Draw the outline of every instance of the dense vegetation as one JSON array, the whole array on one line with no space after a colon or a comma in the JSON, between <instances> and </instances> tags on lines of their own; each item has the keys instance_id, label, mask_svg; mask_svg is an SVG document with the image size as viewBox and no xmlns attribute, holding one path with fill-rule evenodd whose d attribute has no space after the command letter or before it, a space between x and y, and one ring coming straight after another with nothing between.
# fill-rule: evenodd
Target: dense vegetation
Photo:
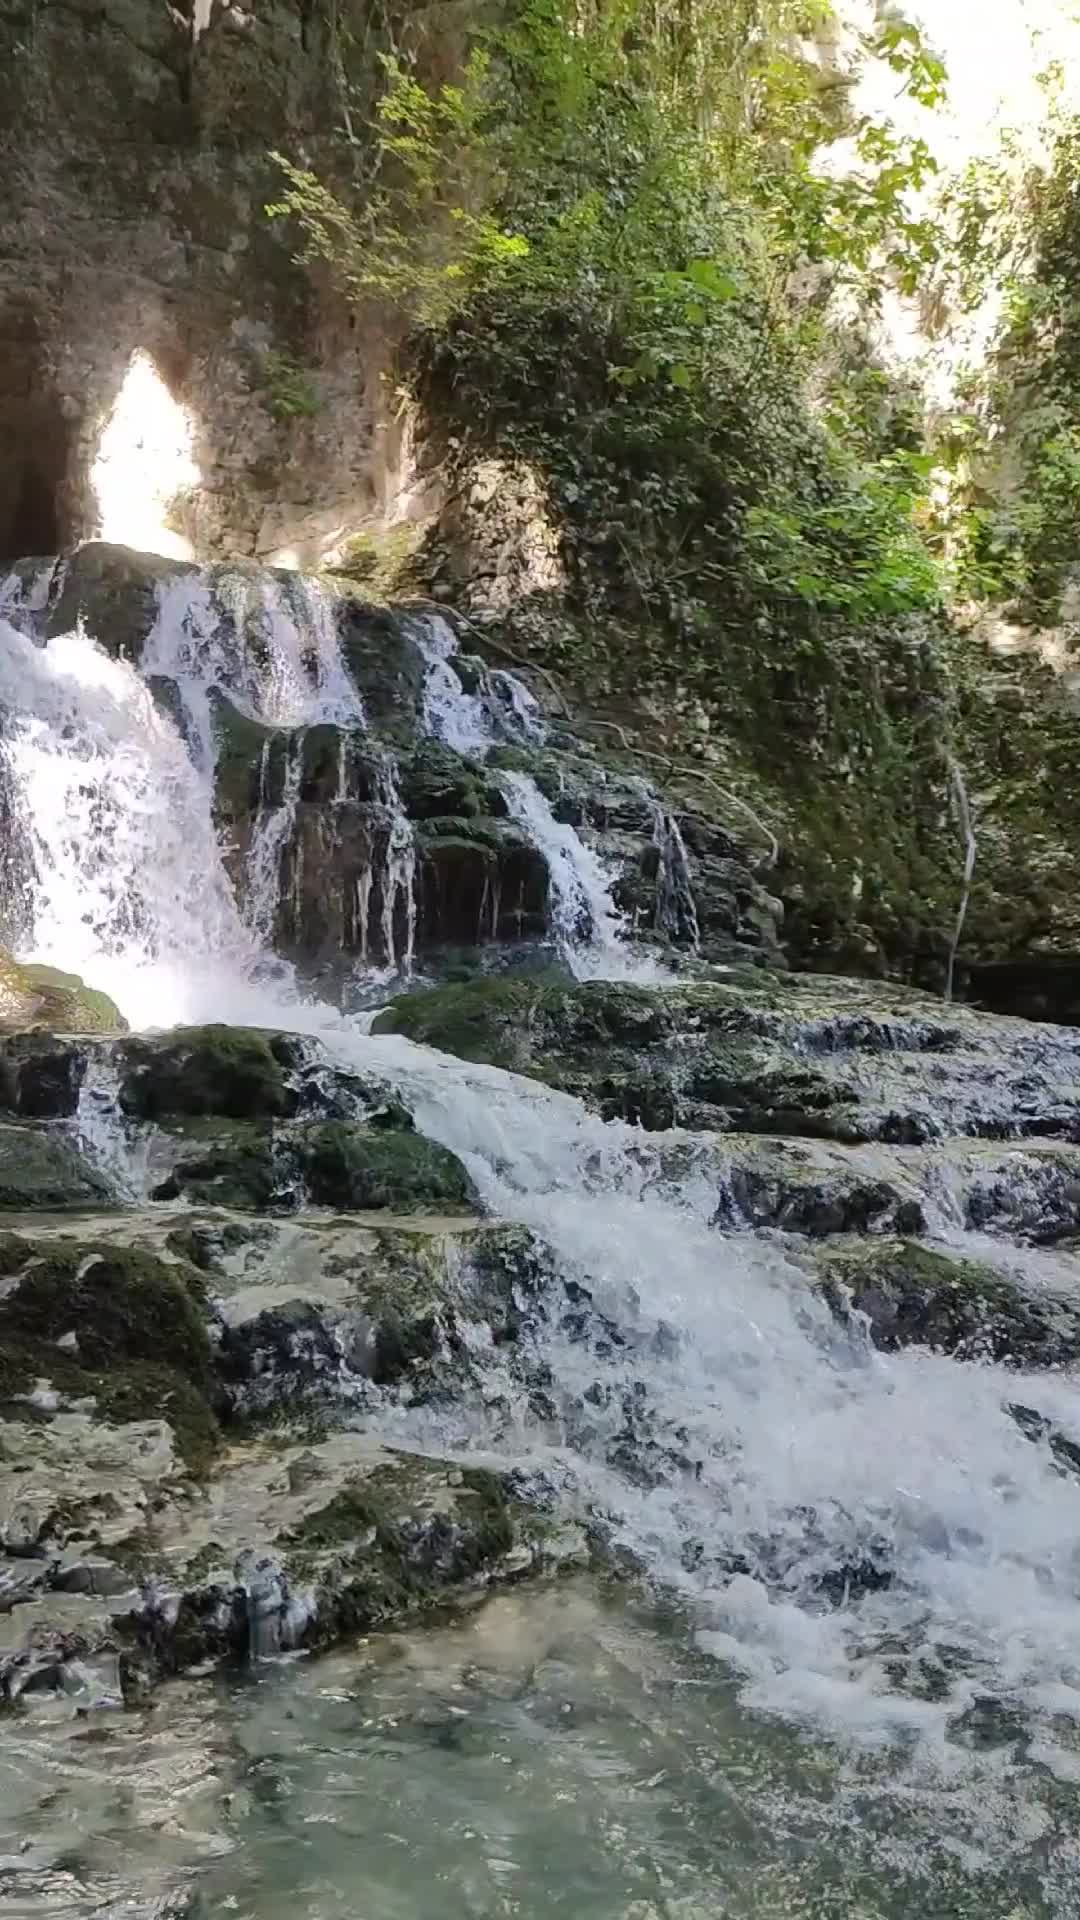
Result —
<instances>
[{"instance_id":1,"label":"dense vegetation","mask_svg":"<svg viewBox=\"0 0 1080 1920\"><path fill-rule=\"evenodd\" d=\"M279 155L284 187L274 213L291 219L302 256L335 273L353 300L379 306L401 343L399 380L419 411L451 512L430 537L419 577L457 595L521 534L506 504L515 493L533 502L556 543L559 582L511 599L501 637L637 732L645 711L649 745L716 769L781 827L789 865L778 874L794 952L824 964L901 966L943 980L965 854L957 765L966 764L983 809L1037 830L1047 785L1004 739L1017 687L987 698L981 649L956 647L950 608L990 597L1045 620L1054 617L1080 512L1080 313L1071 290L1078 136L1062 121L1052 168L1024 185L1002 160L941 180L928 142L857 110L855 80L867 60L892 69L894 98L934 112L948 77L916 26L889 11L869 38L852 37L822 0L509 0L453 7L454 39L438 40L439 7L399 14L391 0L371 0L363 46L340 39L344 118L338 158L317 173ZM875 312L888 293L962 310L981 299L989 273L1009 284L998 351L944 417L873 346ZM970 921L983 948L1038 936L1056 913L1050 857L1015 914L983 862ZM1006 435L1021 448L1022 495L1002 489L998 448Z\"/></svg>"},{"instance_id":2,"label":"dense vegetation","mask_svg":"<svg viewBox=\"0 0 1080 1920\"><path fill-rule=\"evenodd\" d=\"M720 607L744 620L748 598L856 620L934 605L937 574L910 518L925 473L909 408L893 403L871 367L855 385L821 315L840 278L861 286L879 264L907 284L937 251L935 229L908 205L933 163L926 148L876 124L855 128L860 171L836 178L816 166L823 144L850 128L851 63L834 52L828 8L762 0L721 8L707 0L519 0L497 26L479 24L458 83L430 91L398 57L387 53L364 192L343 197L287 161L283 210L297 217L309 254L329 261L356 297L387 301L411 323L410 379L444 429L441 450L457 473L491 450L539 475L581 606L644 616L695 652ZM884 27L873 50L896 66L900 86L931 102L943 86L942 70L912 27ZM814 288L795 306L786 295L792 271L812 267Z\"/></svg>"}]
</instances>

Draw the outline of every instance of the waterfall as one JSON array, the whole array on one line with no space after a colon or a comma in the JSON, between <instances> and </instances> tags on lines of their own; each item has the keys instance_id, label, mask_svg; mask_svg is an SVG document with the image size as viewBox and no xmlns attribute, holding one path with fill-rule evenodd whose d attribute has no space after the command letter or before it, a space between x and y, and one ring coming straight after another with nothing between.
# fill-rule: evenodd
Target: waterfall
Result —
<instances>
[{"instance_id":1,"label":"waterfall","mask_svg":"<svg viewBox=\"0 0 1080 1920\"><path fill-rule=\"evenodd\" d=\"M696 953L700 935L689 860L678 822L647 789L646 796L653 820L653 844L657 851L655 925L674 940L685 939Z\"/></svg>"},{"instance_id":2,"label":"waterfall","mask_svg":"<svg viewBox=\"0 0 1080 1920\"><path fill-rule=\"evenodd\" d=\"M603 970L605 963L619 962L623 956L622 943L627 930L611 899L611 878L596 855L586 846L572 826L556 821L552 808L530 775L506 771L498 777L510 814L544 856L549 870L552 930L557 943L575 971Z\"/></svg>"},{"instance_id":3,"label":"waterfall","mask_svg":"<svg viewBox=\"0 0 1080 1920\"><path fill-rule=\"evenodd\" d=\"M613 876L571 825L558 821L531 773L503 771L497 777L511 816L544 857L549 873L551 926L555 942L574 974L581 978L611 974L643 980L665 977L657 965L631 953L627 945L629 927L612 899ZM536 704L521 681L509 672L478 669L470 692L452 663L459 648L450 623L434 615L417 622L416 636L427 667L423 706L426 731L464 755L483 760L498 743L542 744L544 729ZM660 862L657 883L657 924L667 930L676 917L697 944L697 924L685 848L677 824L647 790L644 797L655 818L654 834ZM485 887L484 905L492 907L492 925L497 923L497 902L491 902Z\"/></svg>"},{"instance_id":4,"label":"waterfall","mask_svg":"<svg viewBox=\"0 0 1080 1920\"><path fill-rule=\"evenodd\" d=\"M264 742L260 759L258 812L245 864L244 888L246 919L254 937L263 946L271 946L280 896L282 859L295 831L302 772L303 734L303 730L294 738L286 737L284 748L284 772L282 796L277 806L270 803L268 778L274 741L272 735Z\"/></svg>"},{"instance_id":5,"label":"waterfall","mask_svg":"<svg viewBox=\"0 0 1080 1920\"><path fill-rule=\"evenodd\" d=\"M573 826L556 820L552 807L530 775L504 771L497 776L511 816L545 857L549 873L551 927L557 946L576 978L619 977L645 982L669 977L658 963L633 952L628 945L629 927L612 899L613 876L596 853L585 844Z\"/></svg>"},{"instance_id":6,"label":"waterfall","mask_svg":"<svg viewBox=\"0 0 1080 1920\"><path fill-rule=\"evenodd\" d=\"M413 830L402 806L393 761L387 756L380 769L378 800L385 813L387 824L386 850L381 879L381 931L385 965L391 970L398 968L405 974L411 973L414 957L416 921L416 854ZM370 886L364 904L365 916L369 910ZM398 933L403 922L404 935L399 947ZM366 947L366 932L361 943Z\"/></svg>"},{"instance_id":7,"label":"waterfall","mask_svg":"<svg viewBox=\"0 0 1080 1920\"><path fill-rule=\"evenodd\" d=\"M184 731L199 765L208 770L215 762L214 697L224 695L246 716L268 726L294 729L322 722L362 728L366 723L362 702L342 659L333 605L316 583L297 576L277 581L233 571L208 572L178 572L157 589L157 616L142 656L143 677L165 679L176 685L184 717Z\"/></svg>"},{"instance_id":8,"label":"waterfall","mask_svg":"<svg viewBox=\"0 0 1080 1920\"><path fill-rule=\"evenodd\" d=\"M328 1007L297 998L280 970L269 988L256 986L263 910L241 924L212 828L211 732L202 730L201 693L224 680L262 717L299 719L336 698L330 672L281 643L296 672L271 674L280 702L249 657L214 664L198 583L186 575L168 640L163 606L148 672L173 667L189 741L136 672L75 632L41 647L0 623L0 704L8 784L33 833L32 950L110 991L135 1025L229 1016L312 1034L338 1067L395 1083L424 1131L463 1157L493 1218L532 1226L555 1247L561 1273L595 1302L595 1334L556 1306L529 1331L529 1357L549 1386L535 1405L516 1388L466 1411L435 1414L442 1446L478 1444L490 1455L562 1489L651 1577L679 1595L702 1652L719 1663L744 1704L869 1751L872 1768L888 1747L945 1781L982 1763L950 1733L958 1711L989 1696L1029 1715L1040 1764L1068 1776L1080 1706L1076 1637L1080 1488L1010 1417L1018 1375L924 1351L873 1352L855 1327L838 1327L782 1239L716 1229L722 1199L738 1214L723 1140L683 1132L655 1136L591 1115L570 1095L364 1030ZM556 924L574 967L624 978L631 965L603 863L562 823L525 774L499 775L509 808L549 859ZM414 851L388 759L379 799L391 832L378 892L379 935L390 964L409 965L414 935ZM1073 1440L1080 1437L1080 1400L1068 1374L1024 1374L1023 1402ZM861 1595L822 1582L887 1550L892 1580ZM946 1686L903 1691L889 1682L896 1652L934 1676L960 1647ZM654 1477L625 1470L627 1435L667 1463ZM356 911L365 930L377 896L369 878L359 884ZM252 860L269 859L278 821ZM287 812L299 752L286 778Z\"/></svg>"},{"instance_id":9,"label":"waterfall","mask_svg":"<svg viewBox=\"0 0 1080 1920\"><path fill-rule=\"evenodd\" d=\"M44 649L0 620L0 711L6 715L0 749L24 819L31 823L33 953L36 958L86 975L131 1009L132 1020L146 1024L192 1017L205 1005L222 1005L212 983L222 968L242 978L257 952L240 920L212 826L210 775L193 761L173 725L131 666L108 658L82 632L57 637Z\"/></svg>"},{"instance_id":10,"label":"waterfall","mask_svg":"<svg viewBox=\"0 0 1080 1920\"><path fill-rule=\"evenodd\" d=\"M500 670L490 671L473 662L475 686L468 691L452 662L459 650L456 636L448 621L438 616L424 616L413 624L417 642L425 662L424 717L426 731L463 755L482 758L499 740L539 744L544 739L544 726L536 703L519 678Z\"/></svg>"},{"instance_id":11,"label":"waterfall","mask_svg":"<svg viewBox=\"0 0 1080 1920\"><path fill-rule=\"evenodd\" d=\"M977 844L963 770L951 753L946 757L951 787L955 798L965 849L961 894L949 951L944 999L950 1004L953 996L956 962L967 914L977 855Z\"/></svg>"}]
</instances>

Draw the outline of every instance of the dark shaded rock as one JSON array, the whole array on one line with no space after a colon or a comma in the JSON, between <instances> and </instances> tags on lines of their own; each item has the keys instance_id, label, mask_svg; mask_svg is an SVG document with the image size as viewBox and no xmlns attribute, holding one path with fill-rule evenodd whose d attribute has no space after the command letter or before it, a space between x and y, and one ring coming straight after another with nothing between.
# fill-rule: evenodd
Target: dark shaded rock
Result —
<instances>
[{"instance_id":1,"label":"dark shaded rock","mask_svg":"<svg viewBox=\"0 0 1080 1920\"><path fill-rule=\"evenodd\" d=\"M287 1075L302 1057L302 1044L288 1036L252 1029L219 1025L177 1030L162 1039L131 1039L120 1049L121 1077L120 1103L125 1114L144 1120L166 1120L176 1117L220 1116L238 1120L278 1118L296 1110L297 1097Z\"/></svg>"},{"instance_id":2,"label":"dark shaded rock","mask_svg":"<svg viewBox=\"0 0 1080 1920\"><path fill-rule=\"evenodd\" d=\"M735 1166L714 1224L729 1226L771 1227L819 1238L841 1233L921 1233L926 1225L921 1203L888 1181L860 1178L856 1170L845 1176L824 1178L794 1166L769 1172L754 1167Z\"/></svg>"},{"instance_id":3,"label":"dark shaded rock","mask_svg":"<svg viewBox=\"0 0 1080 1920\"><path fill-rule=\"evenodd\" d=\"M68 1119L76 1113L87 1064L87 1053L74 1043L45 1034L27 1033L0 1037L0 1106L24 1119Z\"/></svg>"},{"instance_id":4,"label":"dark shaded rock","mask_svg":"<svg viewBox=\"0 0 1080 1920\"><path fill-rule=\"evenodd\" d=\"M235 1409L246 1414L269 1411L299 1400L331 1401L346 1398L357 1383L369 1378L390 1379L403 1369L385 1364L385 1354L380 1360L378 1332L366 1314L297 1298L223 1329L218 1355L218 1367Z\"/></svg>"},{"instance_id":5,"label":"dark shaded rock","mask_svg":"<svg viewBox=\"0 0 1080 1920\"><path fill-rule=\"evenodd\" d=\"M180 1151L170 1173L150 1191L153 1201L170 1201L183 1198L193 1203L225 1207L241 1211L262 1212L272 1208L294 1206L298 1197L290 1181L289 1164L277 1154L271 1128L257 1123L235 1123L226 1130L214 1130L213 1125L200 1142Z\"/></svg>"},{"instance_id":6,"label":"dark shaded rock","mask_svg":"<svg viewBox=\"0 0 1080 1920\"><path fill-rule=\"evenodd\" d=\"M346 597L337 607L338 630L344 659L361 695L371 728L387 738L404 743L414 740L427 667L408 616Z\"/></svg>"},{"instance_id":7,"label":"dark shaded rock","mask_svg":"<svg viewBox=\"0 0 1080 1920\"><path fill-rule=\"evenodd\" d=\"M420 856L418 930L422 947L475 946L541 937L546 926L549 886L548 868L542 855L519 832L494 820L437 818L426 823L417 838Z\"/></svg>"},{"instance_id":8,"label":"dark shaded rock","mask_svg":"<svg viewBox=\"0 0 1080 1920\"><path fill-rule=\"evenodd\" d=\"M490 821L507 817L506 801L497 783L490 778L486 769L439 741L425 740L400 761L398 777L401 799L410 818L417 822L454 818L459 820L485 818Z\"/></svg>"},{"instance_id":9,"label":"dark shaded rock","mask_svg":"<svg viewBox=\"0 0 1080 1920\"><path fill-rule=\"evenodd\" d=\"M194 565L100 541L88 541L74 550L66 561L60 594L50 607L46 630L47 637L72 632L82 619L100 645L116 657L138 663L157 616L157 589L168 581L196 571Z\"/></svg>"},{"instance_id":10,"label":"dark shaded rock","mask_svg":"<svg viewBox=\"0 0 1080 1920\"><path fill-rule=\"evenodd\" d=\"M212 708L215 756L214 781L217 825L239 834L246 845L252 820L262 808L281 806L284 794L288 762L295 749L295 737L285 730L268 727L241 711L220 692L214 692Z\"/></svg>"}]
</instances>

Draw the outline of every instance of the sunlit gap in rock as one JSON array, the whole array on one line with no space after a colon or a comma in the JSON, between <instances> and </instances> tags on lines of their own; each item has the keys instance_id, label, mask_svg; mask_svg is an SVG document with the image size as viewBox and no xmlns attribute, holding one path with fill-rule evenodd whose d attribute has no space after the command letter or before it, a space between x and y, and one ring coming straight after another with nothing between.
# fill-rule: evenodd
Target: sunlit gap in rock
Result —
<instances>
[{"instance_id":1,"label":"sunlit gap in rock","mask_svg":"<svg viewBox=\"0 0 1080 1920\"><path fill-rule=\"evenodd\" d=\"M168 522L177 498L198 488L202 478L193 456L193 423L188 413L172 395L150 357L140 349L133 354L114 406L103 427L91 472L91 484L97 502L101 539L184 560L192 557L191 543Z\"/></svg>"}]
</instances>

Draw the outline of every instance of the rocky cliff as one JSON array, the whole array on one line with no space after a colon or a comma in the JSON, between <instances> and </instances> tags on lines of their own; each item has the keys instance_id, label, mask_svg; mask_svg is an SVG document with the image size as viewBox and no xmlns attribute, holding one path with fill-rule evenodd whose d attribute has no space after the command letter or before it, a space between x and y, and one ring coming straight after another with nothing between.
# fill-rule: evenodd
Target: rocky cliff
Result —
<instances>
[{"instance_id":1,"label":"rocky cliff","mask_svg":"<svg viewBox=\"0 0 1080 1920\"><path fill-rule=\"evenodd\" d=\"M190 437L176 499L163 501L165 522L202 552L318 560L335 539L381 511L381 492L395 483L395 435L379 384L386 358L375 320L360 324L334 293L295 267L285 238L264 215L278 183L271 150L314 151L343 115L340 37L354 26L362 52L366 8L361 4L329 13L309 0L260 0L254 7L152 0L5 0L0 12L0 53L6 80L0 114L0 470L0 560L56 548L102 528L100 438L138 356L145 356L166 399L186 414ZM136 394L129 422L129 487L152 486L159 453L143 395Z\"/></svg>"}]
</instances>

